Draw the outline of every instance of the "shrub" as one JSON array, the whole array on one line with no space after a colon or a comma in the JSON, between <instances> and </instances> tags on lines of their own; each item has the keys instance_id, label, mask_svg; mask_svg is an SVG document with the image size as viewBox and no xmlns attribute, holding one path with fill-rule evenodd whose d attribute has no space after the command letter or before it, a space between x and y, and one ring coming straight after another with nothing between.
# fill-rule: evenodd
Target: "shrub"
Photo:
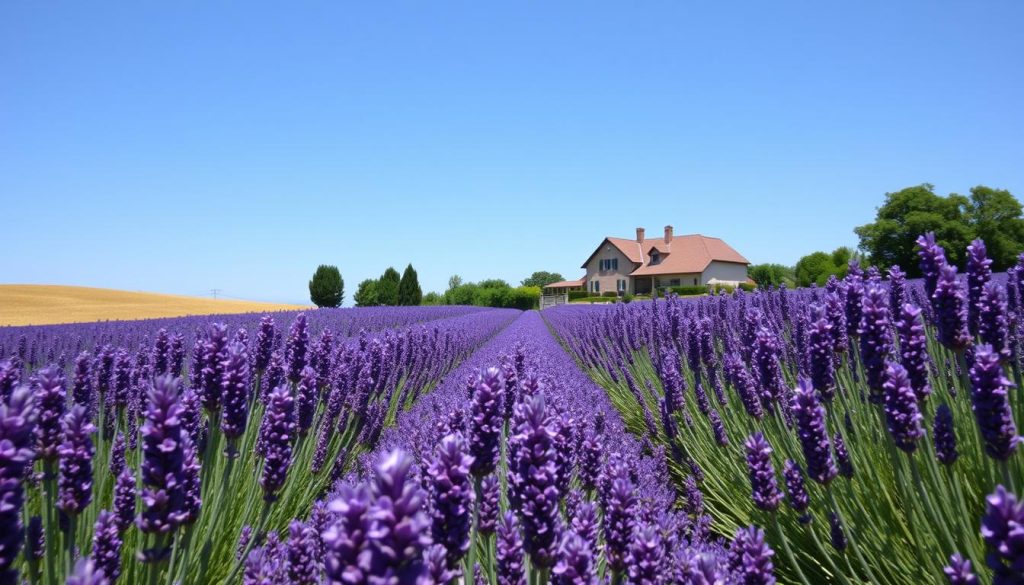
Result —
<instances>
[{"instance_id":1,"label":"shrub","mask_svg":"<svg viewBox=\"0 0 1024 585\"><path fill-rule=\"evenodd\" d=\"M634 295L630 293L627 293L623 296L622 301L624 303L629 303L633 301L634 299Z\"/></svg>"},{"instance_id":2,"label":"shrub","mask_svg":"<svg viewBox=\"0 0 1024 585\"><path fill-rule=\"evenodd\" d=\"M720 284L715 284L713 287L713 291L716 295L720 294L724 291L725 293L730 294L734 291L736 287L728 285Z\"/></svg>"},{"instance_id":3,"label":"shrub","mask_svg":"<svg viewBox=\"0 0 1024 585\"><path fill-rule=\"evenodd\" d=\"M584 290L576 290L568 292L568 297L569 301L582 299L589 297L589 292Z\"/></svg>"},{"instance_id":4,"label":"shrub","mask_svg":"<svg viewBox=\"0 0 1024 585\"><path fill-rule=\"evenodd\" d=\"M746 292L751 292L755 290L757 286L749 283L740 283L739 286L740 289Z\"/></svg>"},{"instance_id":5,"label":"shrub","mask_svg":"<svg viewBox=\"0 0 1024 585\"><path fill-rule=\"evenodd\" d=\"M600 294L600 296L605 297L617 297L618 293L614 291L606 291Z\"/></svg>"},{"instance_id":6,"label":"shrub","mask_svg":"<svg viewBox=\"0 0 1024 585\"><path fill-rule=\"evenodd\" d=\"M674 287L667 289L680 296L692 296L705 294L708 290L706 286L678 286Z\"/></svg>"},{"instance_id":7,"label":"shrub","mask_svg":"<svg viewBox=\"0 0 1024 585\"><path fill-rule=\"evenodd\" d=\"M511 290L507 298L507 304L503 307L525 310L533 309L539 307L539 300L541 295L540 288L535 286L522 286Z\"/></svg>"}]
</instances>

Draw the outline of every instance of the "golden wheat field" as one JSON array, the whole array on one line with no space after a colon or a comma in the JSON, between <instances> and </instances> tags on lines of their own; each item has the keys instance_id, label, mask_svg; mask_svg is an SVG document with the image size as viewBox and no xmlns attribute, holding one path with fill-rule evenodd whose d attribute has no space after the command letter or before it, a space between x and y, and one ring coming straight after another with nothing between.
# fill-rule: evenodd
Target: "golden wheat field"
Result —
<instances>
[{"instance_id":1,"label":"golden wheat field","mask_svg":"<svg viewBox=\"0 0 1024 585\"><path fill-rule=\"evenodd\" d=\"M75 286L9 284L0 286L0 326L11 325L30 325L171 317L191 315L277 311L307 308L297 305L206 298Z\"/></svg>"}]
</instances>

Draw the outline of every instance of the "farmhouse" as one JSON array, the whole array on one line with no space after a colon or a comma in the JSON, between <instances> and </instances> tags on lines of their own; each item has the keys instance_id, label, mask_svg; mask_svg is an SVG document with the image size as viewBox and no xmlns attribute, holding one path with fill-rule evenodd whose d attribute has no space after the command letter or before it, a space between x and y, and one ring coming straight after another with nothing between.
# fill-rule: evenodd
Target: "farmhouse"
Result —
<instances>
[{"instance_id":1,"label":"farmhouse","mask_svg":"<svg viewBox=\"0 0 1024 585\"><path fill-rule=\"evenodd\" d=\"M560 293L572 290L585 290L596 295L609 291L620 293L648 294L654 289L677 286L699 286L721 284L734 286L747 281L748 260L721 239L695 234L674 236L672 226L666 226L662 237L646 239L644 227L636 228L636 239L606 237L583 264L586 274L581 280L554 283L544 288L549 293Z\"/></svg>"}]
</instances>

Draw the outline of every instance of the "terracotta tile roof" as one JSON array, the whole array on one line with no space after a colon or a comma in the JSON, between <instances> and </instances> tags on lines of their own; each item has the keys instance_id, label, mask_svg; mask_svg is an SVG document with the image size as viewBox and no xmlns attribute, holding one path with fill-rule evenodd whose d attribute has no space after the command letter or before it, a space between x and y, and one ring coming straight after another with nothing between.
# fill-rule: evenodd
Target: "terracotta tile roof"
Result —
<instances>
[{"instance_id":1,"label":"terracotta tile roof","mask_svg":"<svg viewBox=\"0 0 1024 585\"><path fill-rule=\"evenodd\" d=\"M551 288L574 287L580 287L584 286L584 279L572 281L562 281L549 284L544 286L544 288Z\"/></svg>"},{"instance_id":2,"label":"terracotta tile roof","mask_svg":"<svg viewBox=\"0 0 1024 585\"><path fill-rule=\"evenodd\" d=\"M663 237L647 238L639 243L634 239L616 238L608 237L607 241L614 245L637 266L631 275L636 276L649 276L665 274L698 273L703 272L712 261L716 261L749 264L749 261L721 239L695 234L674 236L670 242L666 243ZM662 256L660 264L649 265L651 250L657 250Z\"/></svg>"}]
</instances>

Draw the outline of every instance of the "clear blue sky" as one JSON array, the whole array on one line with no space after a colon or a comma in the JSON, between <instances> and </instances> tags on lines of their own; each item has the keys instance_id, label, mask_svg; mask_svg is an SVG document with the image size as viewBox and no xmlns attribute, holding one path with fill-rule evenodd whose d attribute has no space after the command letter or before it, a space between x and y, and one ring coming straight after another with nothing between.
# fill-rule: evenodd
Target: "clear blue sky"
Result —
<instances>
[{"instance_id":1,"label":"clear blue sky","mask_svg":"<svg viewBox=\"0 0 1024 585\"><path fill-rule=\"evenodd\" d=\"M358 281L412 261L426 290L442 290L453 272L471 280L494 276L516 282L538 268L579 276L579 266L605 234L630 237L638 224L657 234L663 226L722 237L754 262L793 263L806 252L857 243L851 228L870 220L884 193L928 181L944 194L982 183L1024 195L1024 2L503 2L326 2L322 4L239 2L3 2L0 12L0 282L74 284L194 294L218 287L232 297L305 302L307 280L318 262L341 267L350 297Z\"/></svg>"}]
</instances>

